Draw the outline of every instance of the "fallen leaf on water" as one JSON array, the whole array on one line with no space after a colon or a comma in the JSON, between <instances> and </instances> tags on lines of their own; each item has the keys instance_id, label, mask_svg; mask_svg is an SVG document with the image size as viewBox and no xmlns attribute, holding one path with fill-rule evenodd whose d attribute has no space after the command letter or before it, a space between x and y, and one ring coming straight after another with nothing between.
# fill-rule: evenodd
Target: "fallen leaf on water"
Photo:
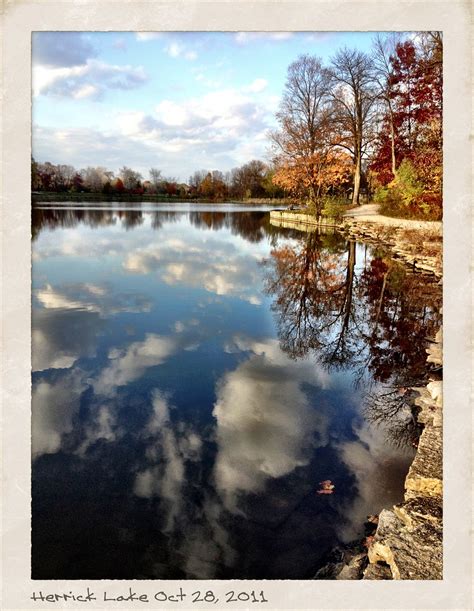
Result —
<instances>
[{"instance_id":1,"label":"fallen leaf on water","mask_svg":"<svg viewBox=\"0 0 474 611\"><path fill-rule=\"evenodd\" d=\"M321 489L316 492L319 494L332 494L336 485L332 484L331 480L324 480L320 482Z\"/></svg>"}]
</instances>

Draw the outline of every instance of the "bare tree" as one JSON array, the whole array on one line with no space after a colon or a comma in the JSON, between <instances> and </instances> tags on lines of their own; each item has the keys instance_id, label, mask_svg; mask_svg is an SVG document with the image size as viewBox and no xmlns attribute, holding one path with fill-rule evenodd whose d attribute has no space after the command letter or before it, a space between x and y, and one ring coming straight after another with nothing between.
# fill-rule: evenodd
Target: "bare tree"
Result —
<instances>
[{"instance_id":1,"label":"bare tree","mask_svg":"<svg viewBox=\"0 0 474 611\"><path fill-rule=\"evenodd\" d=\"M125 166L120 169L119 173L124 185L127 190L131 190L136 188L140 185L140 181L142 177L141 174Z\"/></svg>"},{"instance_id":2,"label":"bare tree","mask_svg":"<svg viewBox=\"0 0 474 611\"><path fill-rule=\"evenodd\" d=\"M354 170L352 204L357 206L359 202L363 157L372 139L369 129L373 124L376 95L374 77L374 68L372 60L368 55L359 51L344 48L336 54L331 63L332 92L335 114L335 124L338 130L338 138L335 144L347 149L353 156Z\"/></svg>"},{"instance_id":3,"label":"bare tree","mask_svg":"<svg viewBox=\"0 0 474 611\"><path fill-rule=\"evenodd\" d=\"M302 55L289 66L284 92L277 118L281 129L271 134L277 162L300 168L307 186L310 204L316 204L318 217L321 211L318 197L317 156L330 147L330 75L317 57Z\"/></svg>"},{"instance_id":4,"label":"bare tree","mask_svg":"<svg viewBox=\"0 0 474 611\"><path fill-rule=\"evenodd\" d=\"M395 179L397 169L395 149L396 132L392 99L393 88L392 83L392 73L391 58L395 53L396 46L400 39L400 34L395 33L383 34L378 33L374 40L373 47L374 77L377 84L377 92L379 97L387 109L389 126L391 157L391 167L392 173Z\"/></svg>"},{"instance_id":5,"label":"bare tree","mask_svg":"<svg viewBox=\"0 0 474 611\"><path fill-rule=\"evenodd\" d=\"M161 170L160 170L156 168L151 168L149 171L150 179L154 189L156 190L159 186L160 182L162 182L163 179L161 174L162 174Z\"/></svg>"},{"instance_id":6,"label":"bare tree","mask_svg":"<svg viewBox=\"0 0 474 611\"><path fill-rule=\"evenodd\" d=\"M91 191L96 192L100 191L107 180L106 172L105 168L99 167L88 167L80 171L81 176L83 180L84 186Z\"/></svg>"}]
</instances>

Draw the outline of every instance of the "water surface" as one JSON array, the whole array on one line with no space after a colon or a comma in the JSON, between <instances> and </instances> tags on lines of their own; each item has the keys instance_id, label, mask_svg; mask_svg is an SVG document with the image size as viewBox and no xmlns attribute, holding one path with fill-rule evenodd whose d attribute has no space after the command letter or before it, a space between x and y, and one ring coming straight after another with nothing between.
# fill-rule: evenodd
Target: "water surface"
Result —
<instances>
[{"instance_id":1,"label":"water surface","mask_svg":"<svg viewBox=\"0 0 474 611\"><path fill-rule=\"evenodd\" d=\"M380 250L347 241L335 232L307 235L271 226L266 210L224 206L53 206L33 209L32 566L32 578L55 579L312 578L329 550L337 543L363 537L365 516L402 500L404 478L413 456L416 431L406 403L407 388L425 375L426 338L434 335L439 324L440 289L426 278L411 273ZM329 479L336 485L332 495L318 495L319 482Z\"/></svg>"}]
</instances>

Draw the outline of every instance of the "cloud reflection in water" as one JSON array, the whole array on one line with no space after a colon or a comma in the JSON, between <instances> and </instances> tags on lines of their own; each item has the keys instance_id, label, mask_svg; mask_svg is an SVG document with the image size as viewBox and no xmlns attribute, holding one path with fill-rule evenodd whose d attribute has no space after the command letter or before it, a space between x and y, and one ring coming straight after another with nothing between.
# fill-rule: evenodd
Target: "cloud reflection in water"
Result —
<instances>
[{"instance_id":1,"label":"cloud reflection in water","mask_svg":"<svg viewBox=\"0 0 474 611\"><path fill-rule=\"evenodd\" d=\"M298 467L307 465L315 448L327 442L327 418L311 404L303 387L303 383L319 388L325 388L329 382L327 375L309 362L298 363L289 359L280 349L276 340L246 343L238 338L235 344L252 352L252 356L224 376L219 385L213 413L216 419L216 435L218 450L214 471L216 485L226 508L231 511L237 511L239 493L256 493L262 491L268 479L282 477Z\"/></svg>"}]
</instances>

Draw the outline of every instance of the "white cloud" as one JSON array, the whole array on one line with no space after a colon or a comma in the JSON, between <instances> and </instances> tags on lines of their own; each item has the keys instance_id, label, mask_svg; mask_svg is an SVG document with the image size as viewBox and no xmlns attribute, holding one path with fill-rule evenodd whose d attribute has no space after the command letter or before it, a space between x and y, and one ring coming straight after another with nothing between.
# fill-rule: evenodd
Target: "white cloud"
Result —
<instances>
[{"instance_id":1,"label":"white cloud","mask_svg":"<svg viewBox=\"0 0 474 611\"><path fill-rule=\"evenodd\" d=\"M165 47L165 51L170 57L175 58L182 57L189 61L193 61L197 59L198 55L196 51L192 50L187 50L186 46L181 43L174 41Z\"/></svg>"},{"instance_id":2,"label":"white cloud","mask_svg":"<svg viewBox=\"0 0 474 611\"><path fill-rule=\"evenodd\" d=\"M250 85L246 87L244 87L244 91L252 92L257 93L263 91L267 86L268 85L268 81L262 78L256 78Z\"/></svg>"},{"instance_id":3,"label":"white cloud","mask_svg":"<svg viewBox=\"0 0 474 611\"><path fill-rule=\"evenodd\" d=\"M72 95L75 99L79 99L84 98L97 96L99 93L99 87L89 84L88 84L81 87L72 93Z\"/></svg>"},{"instance_id":4,"label":"white cloud","mask_svg":"<svg viewBox=\"0 0 474 611\"><path fill-rule=\"evenodd\" d=\"M48 95L60 97L71 97L75 99L86 98L100 98L108 89L117 90L128 90L136 88L142 85L149 79L143 67L126 65L122 66L109 64L93 59L88 59L86 64L63 67L52 67L41 65L33 67L32 82L34 95Z\"/></svg>"},{"instance_id":5,"label":"white cloud","mask_svg":"<svg viewBox=\"0 0 474 611\"><path fill-rule=\"evenodd\" d=\"M186 123L190 123L191 116L186 106L169 100L165 100L157 105L155 109L157 116L165 125L172 126L182 126Z\"/></svg>"},{"instance_id":6,"label":"white cloud","mask_svg":"<svg viewBox=\"0 0 474 611\"><path fill-rule=\"evenodd\" d=\"M116 441L118 435L122 435L124 431L116 429L116 415L113 411L112 406L108 405L100 405L97 407L94 406L94 412L92 418L87 423L84 429L84 437L83 441L77 450L77 455L84 456L90 446L101 439L110 442Z\"/></svg>"},{"instance_id":7,"label":"white cloud","mask_svg":"<svg viewBox=\"0 0 474 611\"><path fill-rule=\"evenodd\" d=\"M170 56L175 58L180 56L185 48L177 42L173 42L165 48L165 50Z\"/></svg>"},{"instance_id":8,"label":"white cloud","mask_svg":"<svg viewBox=\"0 0 474 611\"><path fill-rule=\"evenodd\" d=\"M199 167L219 168L224 171L246 162L250 159L265 157L269 145L265 135L274 124L275 100L263 92L258 93L234 88L216 90L180 101L165 99L159 102L152 113L137 111L117 113L111 117L112 123L108 128L102 130L85 128L55 130L33 126L33 154L35 158L56 163L69 163L75 166L104 165L115 170L125 164L147 174L150 166L149 158L155 158L164 174L173 175L184 181ZM260 81L252 86L258 88L263 85ZM74 91L81 91L82 83Z\"/></svg>"},{"instance_id":9,"label":"white cloud","mask_svg":"<svg viewBox=\"0 0 474 611\"><path fill-rule=\"evenodd\" d=\"M163 36L163 32L138 32L137 31L136 36L137 41L141 42L145 42L158 39L159 38Z\"/></svg>"},{"instance_id":10,"label":"white cloud","mask_svg":"<svg viewBox=\"0 0 474 611\"><path fill-rule=\"evenodd\" d=\"M238 44L243 45L257 40L261 40L282 41L287 40L293 36L293 32L239 32L235 34L235 40Z\"/></svg>"}]
</instances>

